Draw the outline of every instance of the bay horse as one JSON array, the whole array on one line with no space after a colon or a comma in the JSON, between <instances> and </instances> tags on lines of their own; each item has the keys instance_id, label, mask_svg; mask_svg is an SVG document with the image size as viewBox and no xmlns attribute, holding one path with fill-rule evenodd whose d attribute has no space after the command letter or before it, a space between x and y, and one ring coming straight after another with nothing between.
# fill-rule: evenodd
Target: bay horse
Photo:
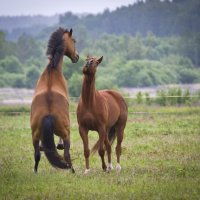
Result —
<instances>
[{"instance_id":1,"label":"bay horse","mask_svg":"<svg viewBox=\"0 0 200 200\"><path fill-rule=\"evenodd\" d=\"M34 148L34 156L35 160L34 171L37 172L40 159L41 156L40 153L39 141L41 141L44 152L47 158L51 165L57 168L66 169L70 169L74 172L71 161L69 152L70 148L70 134L69 105L67 85L66 81L62 72L62 67L64 56L69 57L73 63L78 62L79 58L78 52L76 51L75 44L75 40L72 35L72 29L69 31L66 29L60 27L56 31L52 33L48 42L47 53L49 59L46 67L39 79L36 86L32 102L31 109L30 121L32 132L32 140ZM55 146L54 137L54 133L58 136L63 140L64 150L64 158L59 155Z\"/></svg>"},{"instance_id":2,"label":"bay horse","mask_svg":"<svg viewBox=\"0 0 200 200\"><path fill-rule=\"evenodd\" d=\"M93 153L98 150L98 152L101 158L103 171L108 171L109 173L112 168L111 157L111 145L117 136L117 141L116 150L117 162L116 169L119 173L121 169L120 162L121 148L121 144L123 139L124 131L126 124L128 112L126 103L122 96L117 92L109 90L95 90L95 75L97 67L102 61L103 57L99 58L90 57L88 56L86 60L87 61L83 68L83 72L84 76L82 86L81 94L77 109L77 119L79 127L79 133L82 139L84 148L85 164L86 168L84 173L88 174L90 170L89 165L89 158L90 154L88 136L88 131L90 130L97 131L99 135L99 139L92 149ZM108 168L106 165L104 158L105 151L103 146L105 146L107 152L108 158Z\"/></svg>"}]
</instances>

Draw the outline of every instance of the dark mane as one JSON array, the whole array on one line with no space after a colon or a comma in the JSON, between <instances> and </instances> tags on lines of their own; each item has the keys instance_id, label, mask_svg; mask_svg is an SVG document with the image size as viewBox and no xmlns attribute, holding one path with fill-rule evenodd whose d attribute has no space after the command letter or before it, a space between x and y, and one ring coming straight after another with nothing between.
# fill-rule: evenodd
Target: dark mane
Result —
<instances>
[{"instance_id":1,"label":"dark mane","mask_svg":"<svg viewBox=\"0 0 200 200\"><path fill-rule=\"evenodd\" d=\"M64 29L60 27L56 31L52 33L48 42L47 51L46 53L49 58L50 58L50 62L47 67L48 67L49 70L55 68L57 66L61 56L63 55L64 51L63 34L69 30L65 29Z\"/></svg>"}]
</instances>

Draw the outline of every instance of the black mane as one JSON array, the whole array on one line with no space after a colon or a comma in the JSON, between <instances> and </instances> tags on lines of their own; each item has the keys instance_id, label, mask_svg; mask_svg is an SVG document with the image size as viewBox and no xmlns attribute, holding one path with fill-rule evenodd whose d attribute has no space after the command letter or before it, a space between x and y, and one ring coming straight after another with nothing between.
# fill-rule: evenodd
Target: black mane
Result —
<instances>
[{"instance_id":1,"label":"black mane","mask_svg":"<svg viewBox=\"0 0 200 200\"><path fill-rule=\"evenodd\" d=\"M64 51L63 34L69 30L65 29L64 29L60 27L56 31L52 33L48 42L47 51L46 53L49 58L50 58L50 62L47 67L48 67L49 70L55 68L57 66L61 56L63 55Z\"/></svg>"}]
</instances>

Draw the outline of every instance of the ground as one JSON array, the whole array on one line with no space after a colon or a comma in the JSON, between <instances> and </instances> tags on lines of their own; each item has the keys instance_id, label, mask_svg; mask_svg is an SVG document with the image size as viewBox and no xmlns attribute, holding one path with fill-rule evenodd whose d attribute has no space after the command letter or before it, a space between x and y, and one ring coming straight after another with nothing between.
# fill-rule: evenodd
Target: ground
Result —
<instances>
[{"instance_id":1,"label":"ground","mask_svg":"<svg viewBox=\"0 0 200 200\"><path fill-rule=\"evenodd\" d=\"M125 137L122 146L123 148L121 160L122 171L118 175L115 170L108 174L102 171L100 159L98 154L92 155L90 159L91 167L91 172L88 176L84 175L84 160L82 142L78 132L74 106L70 108L71 126L71 154L76 174L73 174L68 171L54 169L48 162L43 153L39 167L39 171L37 175L33 173L34 158L33 157L33 148L31 138L31 132L29 124L29 109L14 108L14 113L12 108L0 109L0 148L0 199L89 199L177 199L200 199L200 107L159 107L155 106L145 107L129 107L129 116L125 132ZM97 132L89 132L90 146L94 144L97 139ZM114 153L115 143L112 148L113 166L116 167L116 158ZM59 154L64 154L60 150ZM22 110L25 112L17 112Z\"/></svg>"}]
</instances>

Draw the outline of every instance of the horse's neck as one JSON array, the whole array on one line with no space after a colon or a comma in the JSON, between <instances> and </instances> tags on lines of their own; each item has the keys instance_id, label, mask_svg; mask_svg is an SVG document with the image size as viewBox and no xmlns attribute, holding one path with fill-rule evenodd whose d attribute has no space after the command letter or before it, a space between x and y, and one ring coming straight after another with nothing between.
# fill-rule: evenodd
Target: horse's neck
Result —
<instances>
[{"instance_id":1,"label":"horse's neck","mask_svg":"<svg viewBox=\"0 0 200 200\"><path fill-rule=\"evenodd\" d=\"M60 55L60 59L56 67L55 67L57 71L61 73L62 75L62 68L64 56L63 54L61 57ZM48 63L47 67L49 65ZM49 62L50 64L50 59Z\"/></svg>"},{"instance_id":2,"label":"horse's neck","mask_svg":"<svg viewBox=\"0 0 200 200\"><path fill-rule=\"evenodd\" d=\"M85 76L83 82L82 88L82 92L81 97L82 95L82 100L85 106L90 107L92 107L95 103L96 97L95 99L96 95L96 91L97 92L95 88L95 76L89 77L90 76Z\"/></svg>"},{"instance_id":3,"label":"horse's neck","mask_svg":"<svg viewBox=\"0 0 200 200\"><path fill-rule=\"evenodd\" d=\"M48 69L48 66L45 70L41 76L38 82L37 87L37 88L41 88L41 87L48 90L52 90L54 88L59 88L63 91L65 92L67 90L66 86L66 82L62 71L63 58L62 56L57 66L56 65L56 69Z\"/></svg>"}]
</instances>

